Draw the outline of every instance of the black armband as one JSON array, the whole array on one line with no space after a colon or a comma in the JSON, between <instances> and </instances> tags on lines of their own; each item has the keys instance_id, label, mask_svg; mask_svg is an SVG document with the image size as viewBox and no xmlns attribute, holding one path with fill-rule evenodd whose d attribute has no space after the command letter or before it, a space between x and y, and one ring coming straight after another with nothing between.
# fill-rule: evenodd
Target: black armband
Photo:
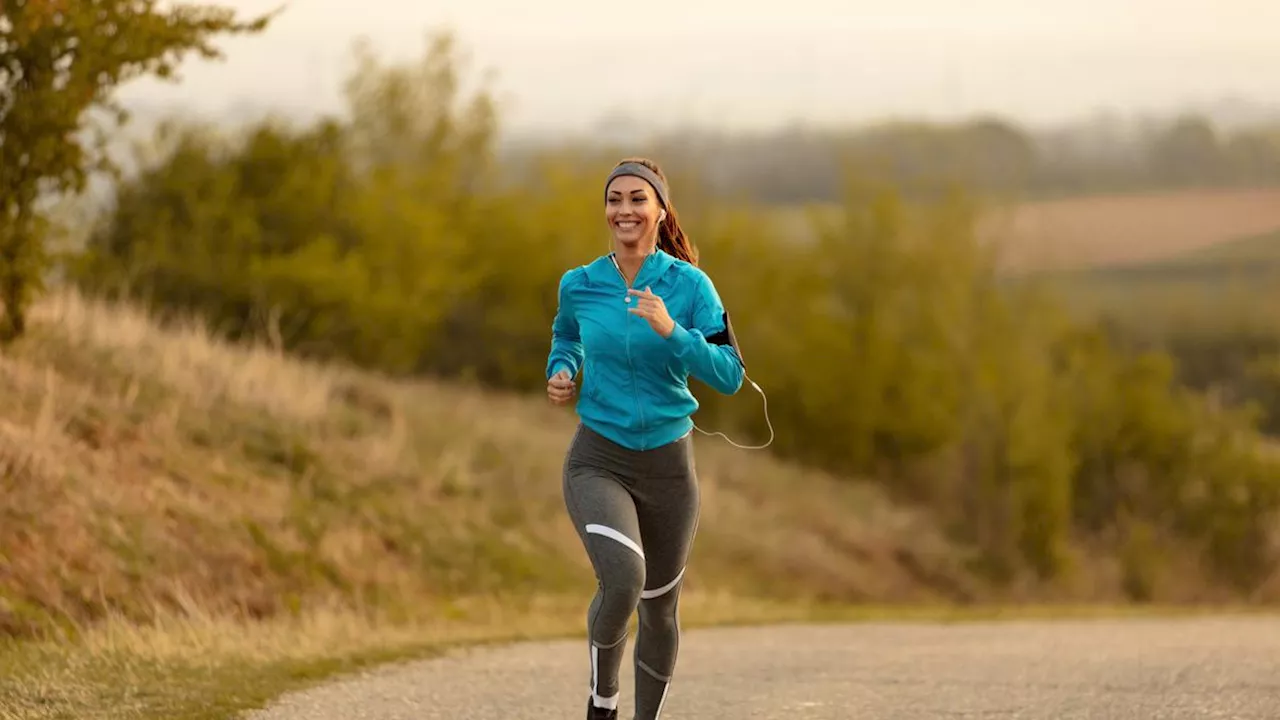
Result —
<instances>
[{"instance_id":1,"label":"black armband","mask_svg":"<svg viewBox=\"0 0 1280 720\"><path fill-rule=\"evenodd\" d=\"M739 359L745 369L746 364L740 347L738 343L727 311L723 311L722 315L724 322L724 329L706 337L708 343L732 347Z\"/></svg>"}]
</instances>

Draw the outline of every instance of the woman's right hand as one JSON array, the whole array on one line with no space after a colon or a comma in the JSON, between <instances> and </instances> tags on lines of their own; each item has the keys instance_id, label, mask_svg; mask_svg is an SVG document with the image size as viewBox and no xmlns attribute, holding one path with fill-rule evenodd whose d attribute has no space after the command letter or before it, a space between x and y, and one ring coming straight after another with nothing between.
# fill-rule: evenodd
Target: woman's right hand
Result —
<instances>
[{"instance_id":1,"label":"woman's right hand","mask_svg":"<svg viewBox=\"0 0 1280 720\"><path fill-rule=\"evenodd\" d=\"M562 406L567 404L571 401L576 390L576 385L567 370L561 370L549 379L547 389L549 398L555 405Z\"/></svg>"}]
</instances>

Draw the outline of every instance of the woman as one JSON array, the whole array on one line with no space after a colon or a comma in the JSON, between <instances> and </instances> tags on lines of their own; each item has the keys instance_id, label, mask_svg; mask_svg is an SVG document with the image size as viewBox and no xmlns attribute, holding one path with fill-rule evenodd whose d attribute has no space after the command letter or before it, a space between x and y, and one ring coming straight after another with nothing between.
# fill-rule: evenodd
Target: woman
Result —
<instances>
[{"instance_id":1,"label":"woman","mask_svg":"<svg viewBox=\"0 0 1280 720\"><path fill-rule=\"evenodd\" d=\"M576 407L580 422L564 463L563 488L567 508L594 568L598 585L588 611L590 673L589 720L617 719L619 673L630 615L639 608L639 626L635 650L635 720L656 720L660 716L675 666L679 636L677 601L699 513L699 495L691 445L692 415L699 407L686 382L691 375L724 394L736 394L746 373L725 310L709 277L697 267L697 253L680 226L664 173L651 161L639 158L619 162L605 182L605 218L612 235L612 252L562 275L547 370L549 399L560 406L572 401L578 371L583 373L582 391Z\"/></svg>"}]
</instances>

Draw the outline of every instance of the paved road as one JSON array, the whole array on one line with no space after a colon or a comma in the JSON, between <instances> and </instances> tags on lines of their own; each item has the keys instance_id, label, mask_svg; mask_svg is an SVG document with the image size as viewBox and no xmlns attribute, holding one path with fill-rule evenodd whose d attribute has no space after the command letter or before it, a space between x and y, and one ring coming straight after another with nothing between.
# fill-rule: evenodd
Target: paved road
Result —
<instances>
[{"instance_id":1,"label":"paved road","mask_svg":"<svg viewBox=\"0 0 1280 720\"><path fill-rule=\"evenodd\" d=\"M1119 720L1280 720L1280 619L1223 619L1067 621L943 625L881 624L687 630L682 641L680 667L662 720L724 719L797 720L1008 718L1044 720L1110 719ZM463 651L449 656L388 668L280 699L277 704L249 717L258 720L575 720L583 717L588 670L585 646L575 642L552 642ZM630 719L632 669L624 662L622 719Z\"/></svg>"}]
</instances>

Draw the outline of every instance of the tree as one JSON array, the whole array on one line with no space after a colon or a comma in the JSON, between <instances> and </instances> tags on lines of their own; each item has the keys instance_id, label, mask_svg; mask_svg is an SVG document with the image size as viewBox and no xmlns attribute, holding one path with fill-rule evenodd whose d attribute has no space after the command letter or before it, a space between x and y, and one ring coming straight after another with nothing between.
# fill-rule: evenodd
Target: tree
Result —
<instances>
[{"instance_id":1,"label":"tree","mask_svg":"<svg viewBox=\"0 0 1280 720\"><path fill-rule=\"evenodd\" d=\"M161 10L157 0L6 0L0 4L0 335L0 343L8 343L24 334L26 309L39 288L47 259L43 241L45 225L37 203L50 195L81 192L91 171L112 169L101 132L90 138L81 133L91 110L103 110L122 124L128 115L111 97L118 86L143 74L171 80L179 61L192 51L207 59L221 59L222 53L209 42L214 35L262 32L278 10L247 21L238 20L234 10L211 5L176 4Z\"/></svg>"}]
</instances>

